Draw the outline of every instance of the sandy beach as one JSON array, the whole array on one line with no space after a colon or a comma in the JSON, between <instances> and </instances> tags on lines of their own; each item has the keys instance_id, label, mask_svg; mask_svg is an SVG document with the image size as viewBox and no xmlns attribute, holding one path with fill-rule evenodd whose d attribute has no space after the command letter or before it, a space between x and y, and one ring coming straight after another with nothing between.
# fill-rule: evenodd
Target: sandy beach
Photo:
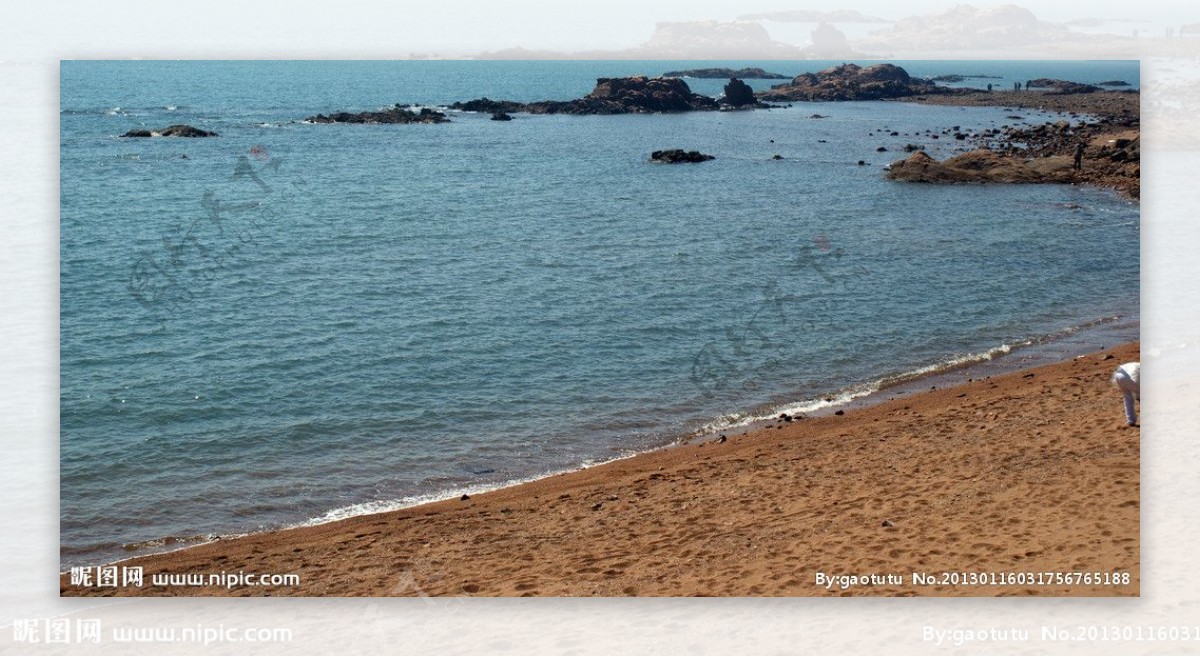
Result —
<instances>
[{"instance_id":1,"label":"sandy beach","mask_svg":"<svg viewBox=\"0 0 1200 657\"><path fill-rule=\"evenodd\" d=\"M319 525L234 538L119 563L143 568L143 587L72 586L66 573L61 576L61 595L394 596L821 596L825 595L944 596L1134 596L1139 594L1139 428L1125 428L1120 398L1108 379L1118 364L1140 359L1134 342L1055 364L924 392L835 415L776 423L722 441L683 445L479 495ZM298 574L298 586L154 586L154 573L207 575L221 573ZM1128 584L1066 583L1051 573L1092 573L1108 579L1128 573ZM1003 584L999 578L1018 573L1044 573L1038 584ZM841 579L820 579L818 575L878 575L882 580L862 585ZM913 586L915 571L933 576L931 583ZM971 572L985 575L982 585L964 583ZM900 584L885 580L888 573L902 577Z\"/></svg>"}]
</instances>

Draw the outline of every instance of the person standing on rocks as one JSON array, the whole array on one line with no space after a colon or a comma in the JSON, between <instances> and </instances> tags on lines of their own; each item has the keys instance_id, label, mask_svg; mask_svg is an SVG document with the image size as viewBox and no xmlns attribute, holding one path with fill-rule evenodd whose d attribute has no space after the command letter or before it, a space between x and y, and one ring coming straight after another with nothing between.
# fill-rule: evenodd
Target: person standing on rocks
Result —
<instances>
[{"instance_id":1,"label":"person standing on rocks","mask_svg":"<svg viewBox=\"0 0 1200 657\"><path fill-rule=\"evenodd\" d=\"M1076 144L1074 152L1074 163L1073 168L1077 171L1082 169L1082 162L1085 146L1083 142L1080 142Z\"/></svg>"}]
</instances>

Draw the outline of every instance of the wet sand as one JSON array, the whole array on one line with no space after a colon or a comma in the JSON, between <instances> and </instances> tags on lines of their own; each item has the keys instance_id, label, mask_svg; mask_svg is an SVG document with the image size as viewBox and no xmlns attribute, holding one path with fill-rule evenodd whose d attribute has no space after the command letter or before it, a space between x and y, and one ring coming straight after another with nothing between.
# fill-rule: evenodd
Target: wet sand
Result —
<instances>
[{"instance_id":1,"label":"wet sand","mask_svg":"<svg viewBox=\"0 0 1200 657\"><path fill-rule=\"evenodd\" d=\"M774 424L718 442L683 445L479 495L319 525L234 538L119 563L144 568L144 585L113 588L73 586L61 575L61 595L542 596L817 596L821 595L1042 596L1122 596L1139 595L1139 428L1125 428L1120 397L1108 379L1118 364L1139 359L1137 342L1057 363L916 394L833 415ZM1031 585L939 583L943 573L1129 573L1126 585L1048 583ZM153 586L153 573L298 573L296 586ZM817 583L817 574L900 575L903 583L829 588ZM935 584L913 586L913 572L933 575Z\"/></svg>"}]
</instances>

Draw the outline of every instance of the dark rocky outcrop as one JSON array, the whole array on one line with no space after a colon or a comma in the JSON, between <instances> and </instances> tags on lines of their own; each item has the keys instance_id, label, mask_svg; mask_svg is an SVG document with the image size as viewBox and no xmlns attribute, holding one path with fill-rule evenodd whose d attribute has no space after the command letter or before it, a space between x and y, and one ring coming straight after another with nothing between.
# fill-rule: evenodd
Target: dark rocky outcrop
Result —
<instances>
[{"instance_id":1,"label":"dark rocky outcrop","mask_svg":"<svg viewBox=\"0 0 1200 657\"><path fill-rule=\"evenodd\" d=\"M1001 79L1000 76L995 76L979 74L971 75L949 74L945 75L940 75L929 78L931 81L938 82L944 82L955 83L962 82L968 79Z\"/></svg>"},{"instance_id":2,"label":"dark rocky outcrop","mask_svg":"<svg viewBox=\"0 0 1200 657\"><path fill-rule=\"evenodd\" d=\"M782 85L777 85L759 95L761 99L771 101L839 101L872 100L912 96L951 93L956 90L938 86L928 80L912 77L901 67L885 63L864 68L854 64L844 64L815 73L805 73Z\"/></svg>"},{"instance_id":3,"label":"dark rocky outcrop","mask_svg":"<svg viewBox=\"0 0 1200 657\"><path fill-rule=\"evenodd\" d=\"M685 82L676 78L650 78L639 76L623 78L600 78L592 92L588 96L568 102L544 101L526 105L526 111L537 114L610 114L643 113L673 113L719 109L715 99L699 94L693 93Z\"/></svg>"},{"instance_id":4,"label":"dark rocky outcrop","mask_svg":"<svg viewBox=\"0 0 1200 657\"><path fill-rule=\"evenodd\" d=\"M712 155L704 154L698 151L685 151L681 149L664 150L654 151L650 156L651 161L671 164L678 163L697 163L715 159Z\"/></svg>"},{"instance_id":5,"label":"dark rocky outcrop","mask_svg":"<svg viewBox=\"0 0 1200 657\"><path fill-rule=\"evenodd\" d=\"M505 112L501 111L493 114L490 120L495 121L509 121L513 120L512 116Z\"/></svg>"},{"instance_id":6,"label":"dark rocky outcrop","mask_svg":"<svg viewBox=\"0 0 1200 657\"><path fill-rule=\"evenodd\" d=\"M1128 82L1121 80L1111 80L1107 81L1098 82L1096 86L1105 87L1127 87L1132 86Z\"/></svg>"},{"instance_id":7,"label":"dark rocky outcrop","mask_svg":"<svg viewBox=\"0 0 1200 657\"><path fill-rule=\"evenodd\" d=\"M427 124L442 123L450 121L445 114L428 108L422 108L418 113L397 105L380 111L356 113L340 112L329 115L321 114L305 119L307 122L324 124L335 123L370 124L412 124L416 123Z\"/></svg>"},{"instance_id":8,"label":"dark rocky outcrop","mask_svg":"<svg viewBox=\"0 0 1200 657\"><path fill-rule=\"evenodd\" d=\"M1047 89L1053 89L1056 93L1065 95L1069 94L1090 93L1101 91L1101 88L1096 86L1057 79L1041 78L1029 81L1028 85L1030 88Z\"/></svg>"},{"instance_id":9,"label":"dark rocky outcrop","mask_svg":"<svg viewBox=\"0 0 1200 657\"><path fill-rule=\"evenodd\" d=\"M749 79L790 79L786 76L781 74L768 72L761 68L752 67L739 69L723 68L713 68L691 69L679 71L664 72L663 77L684 77L710 79L736 78Z\"/></svg>"},{"instance_id":10,"label":"dark rocky outcrop","mask_svg":"<svg viewBox=\"0 0 1200 657\"><path fill-rule=\"evenodd\" d=\"M540 114L605 115L636 113L675 113L693 111L710 111L719 109L718 101L710 97L694 93L683 80L676 78L650 78L638 76L622 78L599 78L593 91L585 97L567 101L541 101L526 103L511 101L494 101L486 98L451 104L449 109L486 112L524 112Z\"/></svg>"},{"instance_id":11,"label":"dark rocky outcrop","mask_svg":"<svg viewBox=\"0 0 1200 657\"><path fill-rule=\"evenodd\" d=\"M456 102L448 106L449 109L462 111L486 113L500 113L519 112L524 110L524 104L513 101L496 101L483 97L478 99L462 102Z\"/></svg>"},{"instance_id":12,"label":"dark rocky outcrop","mask_svg":"<svg viewBox=\"0 0 1200 657\"><path fill-rule=\"evenodd\" d=\"M196 138L205 137L217 137L217 133L193 127L193 126L182 124L170 126L164 129L154 131L143 129L139 129L131 130L122 135L122 137L151 137L155 136L174 137Z\"/></svg>"},{"instance_id":13,"label":"dark rocky outcrop","mask_svg":"<svg viewBox=\"0 0 1200 657\"><path fill-rule=\"evenodd\" d=\"M729 81L724 88L724 103L733 107L742 107L760 104L754 94L753 90L749 85L735 77L731 77Z\"/></svg>"}]
</instances>

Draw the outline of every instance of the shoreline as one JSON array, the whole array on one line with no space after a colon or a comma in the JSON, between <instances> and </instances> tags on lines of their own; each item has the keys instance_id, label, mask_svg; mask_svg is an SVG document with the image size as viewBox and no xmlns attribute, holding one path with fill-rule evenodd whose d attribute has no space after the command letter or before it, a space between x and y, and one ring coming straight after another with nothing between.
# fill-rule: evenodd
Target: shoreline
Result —
<instances>
[{"instance_id":1,"label":"shoreline","mask_svg":"<svg viewBox=\"0 0 1200 657\"><path fill-rule=\"evenodd\" d=\"M1003 380L1005 389L1028 387L1028 372L1073 370L1086 363L1101 379L1089 395L1109 412L1099 426L1116 427L1120 422L1119 398L1108 383L1106 371L1127 360L1136 360L1137 342L1107 350L1121 355L1105 361L1082 356L1032 368L901 395L891 388L875 392L873 404L838 406L844 416L811 414L806 420L750 427L720 443L687 441L559 474L555 474L469 496L330 521L219 539L170 551L132 557L111 563L143 566L147 572L217 572L298 573L302 579L299 587L237 588L173 586L126 589L102 589L71 586L67 573L60 574L61 596L94 595L666 595L824 595L844 592L814 590L808 572L782 579L783 589L721 577L687 583L659 578L657 584L635 575L641 557L666 557L680 576L688 572L676 561L689 561L712 541L739 541L718 526L679 545L655 540L655 533L670 535L694 528L681 520L697 495L679 492L680 482L699 482L700 496L719 506L735 492L745 496L744 486L722 485L754 475L764 466L744 465L755 460L732 457L754 449L756 458L768 456L779 439L805 438L776 445L785 451L826 450L824 456L846 465L829 439L871 440L870 431L911 407L938 408L943 414L962 412L944 402L977 394ZM849 591L877 595L1137 595L1137 428L1118 434L1132 442L1131 460L1120 467L1134 470L1122 482L1134 506L1121 505L1112 515L1122 521L1108 535L1133 540L1132 562L1118 564L1134 574L1133 591L1088 587L984 591L963 587L935 587L929 591L900 589ZM576 573L538 578L539 586L524 586L520 565L531 562L552 567L570 554L545 563L531 554L528 559L489 551L489 543L523 543L565 531L552 543L558 551L593 551ZM598 563L613 560L597 542L613 538L604 526L618 521L608 514L649 509L629 519L648 549L628 551L619 568L599 568ZM741 513L743 501L723 511L740 519L749 534L778 508ZM715 483L705 483L697 474L698 456L707 461L722 456ZM775 496L789 498L794 488L771 479L752 497ZM474 558L485 552L487 565L448 558L446 553L460 554L465 541ZM458 581L488 567L504 575L487 582ZM564 527L549 512L561 506L575 512ZM901 441L909 451L922 447L911 426ZM877 538L879 524L856 529L862 542ZM417 581L415 590L401 592L387 582ZM751 557L750 564L773 568L781 564ZM861 485L886 476L888 471L873 472ZM963 481L977 481L984 473L971 471ZM955 432L941 432L941 438L956 442ZM795 529L768 523L784 535ZM965 370L955 369L951 378L966 377ZM601 530L590 542L580 535ZM970 562L943 566L966 569ZM843 456L867 453L860 447ZM362 572L374 573L367 579L355 578ZM927 549L940 552L936 540ZM353 558L344 552L356 544Z\"/></svg>"},{"instance_id":2,"label":"shoreline","mask_svg":"<svg viewBox=\"0 0 1200 657\"><path fill-rule=\"evenodd\" d=\"M1111 345L1138 341L1141 322L1137 313L1103 317L1047 334L1034 336L975 353L959 355L907 371L887 373L865 383L848 385L810 398L794 389L773 400L707 419L702 425L667 435L662 441L614 456L584 458L575 463L498 482L477 483L390 499L370 500L330 509L302 520L281 522L257 529L189 537L167 536L123 545L126 555L92 562L75 563L70 566L95 566L120 564L145 557L161 556L221 541L288 530L319 526L365 516L400 511L438 502L505 489L654 452L718 439L723 435L735 436L758 430L777 421L782 413L798 417L822 417L853 409L864 408L925 391L931 383L935 389L982 377L1009 373L1089 353Z\"/></svg>"},{"instance_id":3,"label":"shoreline","mask_svg":"<svg viewBox=\"0 0 1200 657\"><path fill-rule=\"evenodd\" d=\"M946 106L983 106L1055 112L1080 121L1073 129L1069 120L984 134L954 136L975 146L975 150L937 162L919 150L909 157L892 163L886 175L891 180L939 184L958 183L1080 184L1116 190L1124 199L1140 200L1140 90L1073 93L998 90L993 92L973 91L940 95L920 95L888 99L893 101ZM1078 170L1072 165L1075 155L1081 158ZM1075 151L1076 145L1084 145L1081 151Z\"/></svg>"}]
</instances>

